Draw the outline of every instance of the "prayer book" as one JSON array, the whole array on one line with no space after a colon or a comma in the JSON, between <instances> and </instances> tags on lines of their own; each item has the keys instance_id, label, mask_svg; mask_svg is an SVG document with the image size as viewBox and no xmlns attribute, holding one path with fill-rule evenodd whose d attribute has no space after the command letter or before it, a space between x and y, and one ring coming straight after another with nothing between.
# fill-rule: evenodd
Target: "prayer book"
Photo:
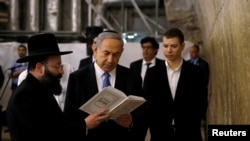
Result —
<instances>
[{"instance_id":1,"label":"prayer book","mask_svg":"<svg viewBox=\"0 0 250 141\"><path fill-rule=\"evenodd\" d=\"M99 92L89 100L80 107L79 109L87 113L91 114L95 113L100 110L104 108L105 108L109 109L109 113L111 113L111 119L115 119L119 116L123 114L129 113L131 112L140 106L146 101L143 97L132 95L128 95L128 96L121 91L115 88L111 87L106 87Z\"/></svg>"}]
</instances>

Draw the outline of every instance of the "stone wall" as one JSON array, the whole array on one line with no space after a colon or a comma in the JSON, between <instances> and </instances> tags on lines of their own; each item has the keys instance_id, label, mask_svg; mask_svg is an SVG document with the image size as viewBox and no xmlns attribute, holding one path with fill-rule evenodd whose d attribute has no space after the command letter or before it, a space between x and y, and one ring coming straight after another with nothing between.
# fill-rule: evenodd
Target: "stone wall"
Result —
<instances>
[{"instance_id":1,"label":"stone wall","mask_svg":"<svg viewBox=\"0 0 250 141\"><path fill-rule=\"evenodd\" d=\"M200 25L199 21L196 14L197 14L191 1L189 0L165 0L164 2L165 6L166 20L168 27L166 28L177 27L183 31L185 38L185 40L187 40L194 43L201 44L202 42Z\"/></svg>"},{"instance_id":2,"label":"stone wall","mask_svg":"<svg viewBox=\"0 0 250 141\"><path fill-rule=\"evenodd\" d=\"M211 72L210 81L210 87L208 117L208 124L250 124L250 111L249 113L250 104L250 48L248 40L250 39L250 0L244 0L239 1L233 0L189 0L192 2L201 26L202 40L203 42L204 56L209 63Z\"/></svg>"}]
</instances>

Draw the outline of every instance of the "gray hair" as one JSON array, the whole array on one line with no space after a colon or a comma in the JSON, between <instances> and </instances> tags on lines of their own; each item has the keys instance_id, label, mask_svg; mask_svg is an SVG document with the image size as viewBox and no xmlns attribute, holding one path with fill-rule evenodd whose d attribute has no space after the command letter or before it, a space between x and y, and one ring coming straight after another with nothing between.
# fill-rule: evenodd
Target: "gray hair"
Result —
<instances>
[{"instance_id":1,"label":"gray hair","mask_svg":"<svg viewBox=\"0 0 250 141\"><path fill-rule=\"evenodd\" d=\"M97 48L99 48L101 44L104 39L116 39L121 41L122 45L123 48L124 43L122 38L120 34L118 32L114 31L110 30L112 31L105 31L101 33L98 35L96 44Z\"/></svg>"}]
</instances>

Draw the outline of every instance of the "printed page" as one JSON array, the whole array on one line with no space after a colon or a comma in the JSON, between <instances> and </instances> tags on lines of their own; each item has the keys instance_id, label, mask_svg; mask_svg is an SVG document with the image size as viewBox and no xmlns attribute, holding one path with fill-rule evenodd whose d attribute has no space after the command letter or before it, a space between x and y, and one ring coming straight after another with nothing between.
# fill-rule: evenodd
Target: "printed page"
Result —
<instances>
[{"instance_id":1,"label":"printed page","mask_svg":"<svg viewBox=\"0 0 250 141\"><path fill-rule=\"evenodd\" d=\"M142 97L131 95L129 95L127 99L113 110L111 113L111 119L114 119L123 114L126 114L131 112L143 104L146 100Z\"/></svg>"},{"instance_id":2,"label":"printed page","mask_svg":"<svg viewBox=\"0 0 250 141\"><path fill-rule=\"evenodd\" d=\"M142 97L131 95L128 96L128 97L121 91L115 88L111 87L107 87L98 93L94 96L88 101L79 108L81 110L90 114L96 113L98 111L104 108L106 108L110 110L108 111L112 114L111 119L114 119L122 114L129 113L133 111L133 110L137 108L145 102L146 100Z\"/></svg>"},{"instance_id":3,"label":"printed page","mask_svg":"<svg viewBox=\"0 0 250 141\"><path fill-rule=\"evenodd\" d=\"M104 108L108 108L111 111L127 98L127 96L121 91L117 89L110 87L108 87L104 89L91 98L91 99L81 106L79 109L90 114L96 113L98 111Z\"/></svg>"}]
</instances>

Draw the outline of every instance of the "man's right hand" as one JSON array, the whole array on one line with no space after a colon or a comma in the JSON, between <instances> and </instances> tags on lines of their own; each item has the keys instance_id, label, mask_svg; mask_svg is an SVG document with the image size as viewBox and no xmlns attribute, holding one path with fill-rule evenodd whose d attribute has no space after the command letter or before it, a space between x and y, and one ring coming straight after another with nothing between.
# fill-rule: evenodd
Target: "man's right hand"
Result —
<instances>
[{"instance_id":1,"label":"man's right hand","mask_svg":"<svg viewBox=\"0 0 250 141\"><path fill-rule=\"evenodd\" d=\"M104 109L97 112L98 113L91 114L87 117L85 119L86 125L88 129L90 129L94 128L100 124L102 122L110 118L110 116L112 115L108 114L107 115L108 109Z\"/></svg>"}]
</instances>

